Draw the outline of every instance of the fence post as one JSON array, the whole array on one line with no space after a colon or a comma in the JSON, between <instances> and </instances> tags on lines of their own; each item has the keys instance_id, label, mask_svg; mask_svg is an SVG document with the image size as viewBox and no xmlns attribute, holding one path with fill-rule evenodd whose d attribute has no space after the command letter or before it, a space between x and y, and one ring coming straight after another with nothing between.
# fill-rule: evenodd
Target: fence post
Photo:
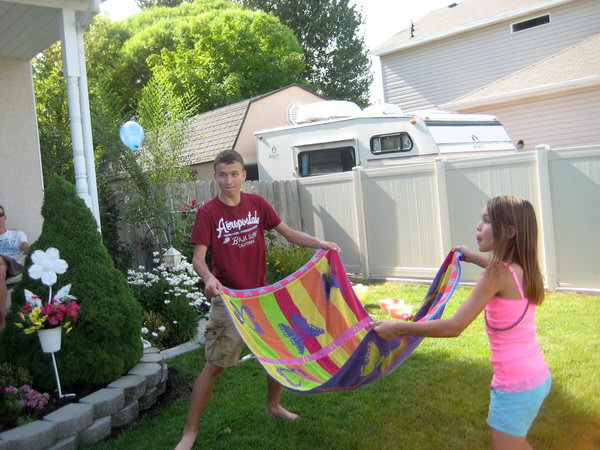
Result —
<instances>
[{"instance_id":1,"label":"fence post","mask_svg":"<svg viewBox=\"0 0 600 450\"><path fill-rule=\"evenodd\" d=\"M353 185L354 189L357 220L358 236L359 252L361 272L363 279L367 280L369 276L369 263L368 252L366 218L364 208L364 200L362 184L362 166L357 166L352 168L353 176Z\"/></svg>"},{"instance_id":2,"label":"fence post","mask_svg":"<svg viewBox=\"0 0 600 450\"><path fill-rule=\"evenodd\" d=\"M551 291L555 290L558 282L557 277L555 242L553 219L552 203L548 162L548 157L547 153L550 149L550 145L539 145L535 147L536 153L536 164L538 175L540 212L540 220L543 239L543 250L546 272L547 287Z\"/></svg>"},{"instance_id":3,"label":"fence post","mask_svg":"<svg viewBox=\"0 0 600 450\"><path fill-rule=\"evenodd\" d=\"M450 228L450 223L448 203L447 184L445 173L445 162L443 158L439 157L435 159L435 174L436 178L437 198L440 224L440 243L441 241L440 257L443 258L445 254L449 251L452 246Z\"/></svg>"}]
</instances>

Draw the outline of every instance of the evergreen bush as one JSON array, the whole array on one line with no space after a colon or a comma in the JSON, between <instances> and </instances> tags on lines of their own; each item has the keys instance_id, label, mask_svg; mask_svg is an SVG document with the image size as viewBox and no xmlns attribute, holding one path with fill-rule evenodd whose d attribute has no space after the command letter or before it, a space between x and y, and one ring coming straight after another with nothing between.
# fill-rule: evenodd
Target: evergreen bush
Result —
<instances>
[{"instance_id":1,"label":"evergreen bush","mask_svg":"<svg viewBox=\"0 0 600 450\"><path fill-rule=\"evenodd\" d=\"M55 354L60 375L61 383L65 388L80 385L103 385L113 381L125 373L138 362L142 354L141 332L142 320L141 307L132 295L124 275L115 267L109 253L103 245L92 214L75 192L74 186L58 176L47 185L42 210L44 221L41 235L31 248L31 252L55 246L69 266L67 272L58 276L57 287L72 283L71 293L79 300L81 308L78 322L68 335L63 334L61 350ZM25 262L23 279L15 287L12 293L12 305L7 318L7 326L0 336L0 362L5 361L24 367L32 374L35 385L48 390L55 386L49 355L42 354L37 335L26 335L14 325L16 314L24 302L24 288L40 295L46 295L46 288L28 276L27 271L32 264L29 256Z\"/></svg>"}]
</instances>

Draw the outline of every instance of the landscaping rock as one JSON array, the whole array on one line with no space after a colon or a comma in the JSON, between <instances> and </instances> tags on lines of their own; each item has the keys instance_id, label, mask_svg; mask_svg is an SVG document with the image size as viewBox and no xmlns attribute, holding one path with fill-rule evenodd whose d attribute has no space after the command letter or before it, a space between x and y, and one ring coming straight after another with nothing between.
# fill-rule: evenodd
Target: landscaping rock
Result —
<instances>
[{"instance_id":1,"label":"landscaping rock","mask_svg":"<svg viewBox=\"0 0 600 450\"><path fill-rule=\"evenodd\" d=\"M161 365L161 367L164 363L163 357L161 353L151 353L147 354L144 354L140 360L140 363L157 363Z\"/></svg>"},{"instance_id":2,"label":"landscaping rock","mask_svg":"<svg viewBox=\"0 0 600 450\"><path fill-rule=\"evenodd\" d=\"M50 450L76 450L78 446L78 442L79 440L77 435L73 435L67 437L60 440L53 446L48 449Z\"/></svg>"},{"instance_id":3,"label":"landscaping rock","mask_svg":"<svg viewBox=\"0 0 600 450\"><path fill-rule=\"evenodd\" d=\"M124 426L134 421L138 417L139 413L139 404L137 400L136 400L128 404L126 404L124 408L112 415L112 427L119 427Z\"/></svg>"},{"instance_id":4,"label":"landscaping rock","mask_svg":"<svg viewBox=\"0 0 600 450\"><path fill-rule=\"evenodd\" d=\"M145 377L137 375L126 375L107 385L107 388L123 389L125 398L124 401L125 405L129 404L138 399L146 392L146 381Z\"/></svg>"},{"instance_id":5,"label":"landscaping rock","mask_svg":"<svg viewBox=\"0 0 600 450\"><path fill-rule=\"evenodd\" d=\"M130 375L137 375L145 377L146 381L146 388L148 389L156 386L161 378L161 372L162 368L160 364L154 363L140 363L133 367L128 373Z\"/></svg>"},{"instance_id":6,"label":"landscaping rock","mask_svg":"<svg viewBox=\"0 0 600 450\"><path fill-rule=\"evenodd\" d=\"M158 389L156 387L152 387L138 400L139 404L139 411L145 410L149 408L156 402Z\"/></svg>"},{"instance_id":7,"label":"landscaping rock","mask_svg":"<svg viewBox=\"0 0 600 450\"><path fill-rule=\"evenodd\" d=\"M112 428L112 420L110 416L95 420L92 425L85 430L81 432L79 436L79 440L80 444L84 445L88 445L93 444L102 440L109 436L111 432Z\"/></svg>"},{"instance_id":8,"label":"landscaping rock","mask_svg":"<svg viewBox=\"0 0 600 450\"><path fill-rule=\"evenodd\" d=\"M56 442L56 424L48 421L36 421L4 432L0 434L0 448L3 450L34 450L47 448Z\"/></svg>"},{"instance_id":9,"label":"landscaping rock","mask_svg":"<svg viewBox=\"0 0 600 450\"><path fill-rule=\"evenodd\" d=\"M91 425L94 419L94 413L93 406L89 404L71 403L45 416L42 420L55 423L56 425L56 439L62 439L69 436L75 435Z\"/></svg>"},{"instance_id":10,"label":"landscaping rock","mask_svg":"<svg viewBox=\"0 0 600 450\"><path fill-rule=\"evenodd\" d=\"M94 418L97 419L103 417L109 416L123 408L125 401L124 390L116 388L104 388L81 399L79 403L84 403L93 405L94 411Z\"/></svg>"}]
</instances>

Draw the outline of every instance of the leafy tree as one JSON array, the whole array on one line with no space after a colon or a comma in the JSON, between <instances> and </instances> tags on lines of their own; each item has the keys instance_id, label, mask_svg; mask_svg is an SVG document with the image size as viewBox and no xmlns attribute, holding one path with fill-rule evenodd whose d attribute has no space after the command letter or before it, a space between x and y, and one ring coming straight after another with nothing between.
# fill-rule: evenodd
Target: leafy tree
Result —
<instances>
[{"instance_id":1,"label":"leafy tree","mask_svg":"<svg viewBox=\"0 0 600 450\"><path fill-rule=\"evenodd\" d=\"M155 7L174 7L178 6L183 3L188 3L194 0L136 0L136 3L140 9L147 9Z\"/></svg>"},{"instance_id":2,"label":"leafy tree","mask_svg":"<svg viewBox=\"0 0 600 450\"><path fill-rule=\"evenodd\" d=\"M372 77L363 35L359 34L359 27L363 22L362 11L355 5L350 5L349 0L308 0L300 2L295 0L237 0L245 5L274 14L286 25L294 30L303 48L306 64L303 76L321 95L331 98L351 100L363 106L368 105L368 92Z\"/></svg>"},{"instance_id":3,"label":"leafy tree","mask_svg":"<svg viewBox=\"0 0 600 450\"><path fill-rule=\"evenodd\" d=\"M58 175L70 179L74 179L73 170L73 156L71 148L71 141L69 119L66 95L66 82L62 75L62 63L60 45L56 43L33 60L32 69L33 73L39 134L44 181L46 183L54 176Z\"/></svg>"},{"instance_id":4,"label":"leafy tree","mask_svg":"<svg viewBox=\"0 0 600 450\"><path fill-rule=\"evenodd\" d=\"M32 252L53 247L60 251L60 256L70 265L66 273L59 275L56 287L72 284L71 294L78 298L81 308L78 321L72 332L63 337L62 350L55 354L63 386L107 384L116 379L137 363L142 354L141 337L142 315L141 307L132 295L124 275L115 268L97 230L95 220L84 202L76 195L74 186L63 179L56 177L46 187L42 212L44 222L41 235L31 248ZM4 332L0 334L0 361L9 362L26 368L33 375L35 385L50 390L55 384L48 355L42 355L36 335L26 335L13 324L17 321L17 313L24 303L24 288L42 296L48 293L39 282L25 275L22 281L15 286L12 296L13 301ZM24 271L26 275L31 264L31 258L27 257Z\"/></svg>"},{"instance_id":5,"label":"leafy tree","mask_svg":"<svg viewBox=\"0 0 600 450\"><path fill-rule=\"evenodd\" d=\"M174 211L171 203L182 204L183 200L175 189L171 188L173 183L193 180L192 171L182 164L181 155L185 134L186 119L196 102L192 94L179 95L174 92L173 84L167 79L157 74L143 89L137 115L138 120L145 130L145 142L143 148L135 151L120 149L111 155L116 162L118 169L126 174L124 185L120 190L126 200L125 219L135 231L143 224L143 232L150 231L152 235L163 230L170 234L176 226L174 222L178 219L178 211Z\"/></svg>"},{"instance_id":6,"label":"leafy tree","mask_svg":"<svg viewBox=\"0 0 600 450\"><path fill-rule=\"evenodd\" d=\"M188 90L200 100L195 106L194 114L219 107L300 81L303 68L302 50L292 32L277 20L263 13L245 10L242 5L222 0L200 0L193 3L183 3L173 8L149 8L121 22L111 23L107 17L95 17L85 35L89 95L96 160L101 160L105 152L115 152L119 148L118 130L121 123L136 114L142 91L156 73L157 78L167 76L179 96ZM73 180L71 141L65 84L59 43L44 51L33 63L34 82L44 177L47 182L56 174Z\"/></svg>"}]
</instances>

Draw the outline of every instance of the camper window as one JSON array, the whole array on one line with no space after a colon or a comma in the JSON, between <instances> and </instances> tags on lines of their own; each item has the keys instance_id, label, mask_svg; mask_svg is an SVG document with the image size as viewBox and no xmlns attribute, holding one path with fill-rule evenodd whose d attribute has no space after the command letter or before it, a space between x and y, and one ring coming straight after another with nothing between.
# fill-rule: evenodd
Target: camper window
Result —
<instances>
[{"instance_id":1,"label":"camper window","mask_svg":"<svg viewBox=\"0 0 600 450\"><path fill-rule=\"evenodd\" d=\"M396 133L387 135L373 136L370 142L371 152L374 154L378 154L392 152L400 152L411 151L413 144L411 138L407 133Z\"/></svg>"},{"instance_id":2,"label":"camper window","mask_svg":"<svg viewBox=\"0 0 600 450\"><path fill-rule=\"evenodd\" d=\"M356 165L355 152L353 147L340 147L338 148L330 148L326 149L300 152L298 155L298 172L301 177L305 177L309 176L350 171Z\"/></svg>"}]
</instances>

